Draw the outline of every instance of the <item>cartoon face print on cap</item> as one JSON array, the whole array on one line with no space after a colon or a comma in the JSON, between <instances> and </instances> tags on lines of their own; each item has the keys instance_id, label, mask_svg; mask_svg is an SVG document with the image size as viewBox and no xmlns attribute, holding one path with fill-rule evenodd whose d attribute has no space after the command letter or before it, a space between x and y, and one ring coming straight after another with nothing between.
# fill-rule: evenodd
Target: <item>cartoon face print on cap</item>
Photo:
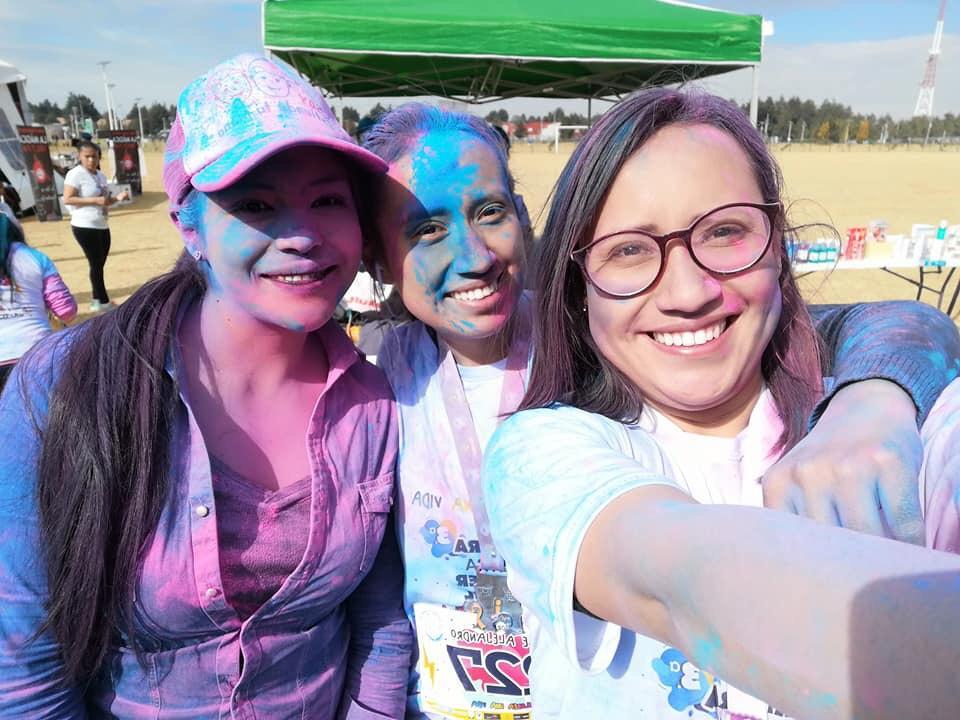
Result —
<instances>
[{"instance_id":1,"label":"cartoon face print on cap","mask_svg":"<svg viewBox=\"0 0 960 720\"><path fill-rule=\"evenodd\" d=\"M290 92L291 82L277 68L264 59L256 59L250 63L247 72L255 87L268 96L277 97L287 97Z\"/></svg>"},{"instance_id":2,"label":"cartoon face print on cap","mask_svg":"<svg viewBox=\"0 0 960 720\"><path fill-rule=\"evenodd\" d=\"M218 101L227 106L233 99L248 96L250 89L250 84L246 77L239 71L234 71L220 74L213 87L213 92Z\"/></svg>"}]
</instances>

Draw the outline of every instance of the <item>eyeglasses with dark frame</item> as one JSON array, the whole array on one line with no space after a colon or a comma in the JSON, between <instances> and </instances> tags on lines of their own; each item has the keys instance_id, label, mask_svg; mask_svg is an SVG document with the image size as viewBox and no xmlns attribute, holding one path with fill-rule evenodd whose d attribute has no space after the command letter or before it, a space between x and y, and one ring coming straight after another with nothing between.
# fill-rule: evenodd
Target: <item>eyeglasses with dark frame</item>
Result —
<instances>
[{"instance_id":1,"label":"eyeglasses with dark frame","mask_svg":"<svg viewBox=\"0 0 960 720\"><path fill-rule=\"evenodd\" d=\"M767 251L782 213L782 204L778 203L733 203L722 205L701 215L686 228L661 235L656 235L641 229L622 230L602 236L570 254L570 259L580 267L588 281L598 290L613 297L628 298L641 294L655 284L662 275L666 264L664 260L667 242L675 238L680 238L696 264L705 271L721 275L730 275L745 271L757 263Z\"/></svg>"}]
</instances>

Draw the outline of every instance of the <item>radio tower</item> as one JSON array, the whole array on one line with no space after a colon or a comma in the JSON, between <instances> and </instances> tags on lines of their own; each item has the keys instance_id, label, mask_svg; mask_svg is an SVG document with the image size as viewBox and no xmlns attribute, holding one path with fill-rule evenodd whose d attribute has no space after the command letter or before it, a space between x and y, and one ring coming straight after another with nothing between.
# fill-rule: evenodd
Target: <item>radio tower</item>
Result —
<instances>
[{"instance_id":1,"label":"radio tower","mask_svg":"<svg viewBox=\"0 0 960 720\"><path fill-rule=\"evenodd\" d=\"M940 53L943 30L946 0L941 0L938 18L922 82L914 111L914 117L925 116L932 119L933 113L933 103L937 60Z\"/></svg>"}]
</instances>

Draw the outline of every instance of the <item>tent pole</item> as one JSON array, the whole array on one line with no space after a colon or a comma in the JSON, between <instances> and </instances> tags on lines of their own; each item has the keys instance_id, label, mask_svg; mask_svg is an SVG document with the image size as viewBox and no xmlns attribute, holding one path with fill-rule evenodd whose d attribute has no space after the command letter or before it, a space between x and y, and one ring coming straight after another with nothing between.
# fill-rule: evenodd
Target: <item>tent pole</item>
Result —
<instances>
[{"instance_id":1,"label":"tent pole","mask_svg":"<svg viewBox=\"0 0 960 720\"><path fill-rule=\"evenodd\" d=\"M757 128L758 116L759 75L759 63L753 65L753 81L752 94L750 106L750 119L752 124Z\"/></svg>"},{"instance_id":2,"label":"tent pole","mask_svg":"<svg viewBox=\"0 0 960 720\"><path fill-rule=\"evenodd\" d=\"M752 95L750 109L750 119L755 128L758 127L759 78L760 61L753 65L753 82ZM761 26L761 62L765 45L765 38L769 36L773 36L775 32L774 22L763 18Z\"/></svg>"},{"instance_id":3,"label":"tent pole","mask_svg":"<svg viewBox=\"0 0 960 720\"><path fill-rule=\"evenodd\" d=\"M587 122L588 126L592 125L592 96L588 96L587 101Z\"/></svg>"}]
</instances>

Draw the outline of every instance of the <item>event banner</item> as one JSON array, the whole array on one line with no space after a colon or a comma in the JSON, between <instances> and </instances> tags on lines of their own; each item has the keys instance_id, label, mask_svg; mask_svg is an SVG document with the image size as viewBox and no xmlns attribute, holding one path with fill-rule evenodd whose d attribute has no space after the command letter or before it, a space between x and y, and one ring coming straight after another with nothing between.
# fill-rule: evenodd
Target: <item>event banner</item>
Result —
<instances>
[{"instance_id":1,"label":"event banner","mask_svg":"<svg viewBox=\"0 0 960 720\"><path fill-rule=\"evenodd\" d=\"M115 130L108 132L99 132L100 137L106 137L112 140L114 153L116 173L116 184L129 184L134 195L142 195L142 184L139 154L139 136L135 130Z\"/></svg>"},{"instance_id":2,"label":"event banner","mask_svg":"<svg viewBox=\"0 0 960 720\"><path fill-rule=\"evenodd\" d=\"M29 173L35 201L35 212L39 221L58 220L63 219L45 127L41 126L28 126L18 125L17 130L26 167Z\"/></svg>"}]
</instances>

